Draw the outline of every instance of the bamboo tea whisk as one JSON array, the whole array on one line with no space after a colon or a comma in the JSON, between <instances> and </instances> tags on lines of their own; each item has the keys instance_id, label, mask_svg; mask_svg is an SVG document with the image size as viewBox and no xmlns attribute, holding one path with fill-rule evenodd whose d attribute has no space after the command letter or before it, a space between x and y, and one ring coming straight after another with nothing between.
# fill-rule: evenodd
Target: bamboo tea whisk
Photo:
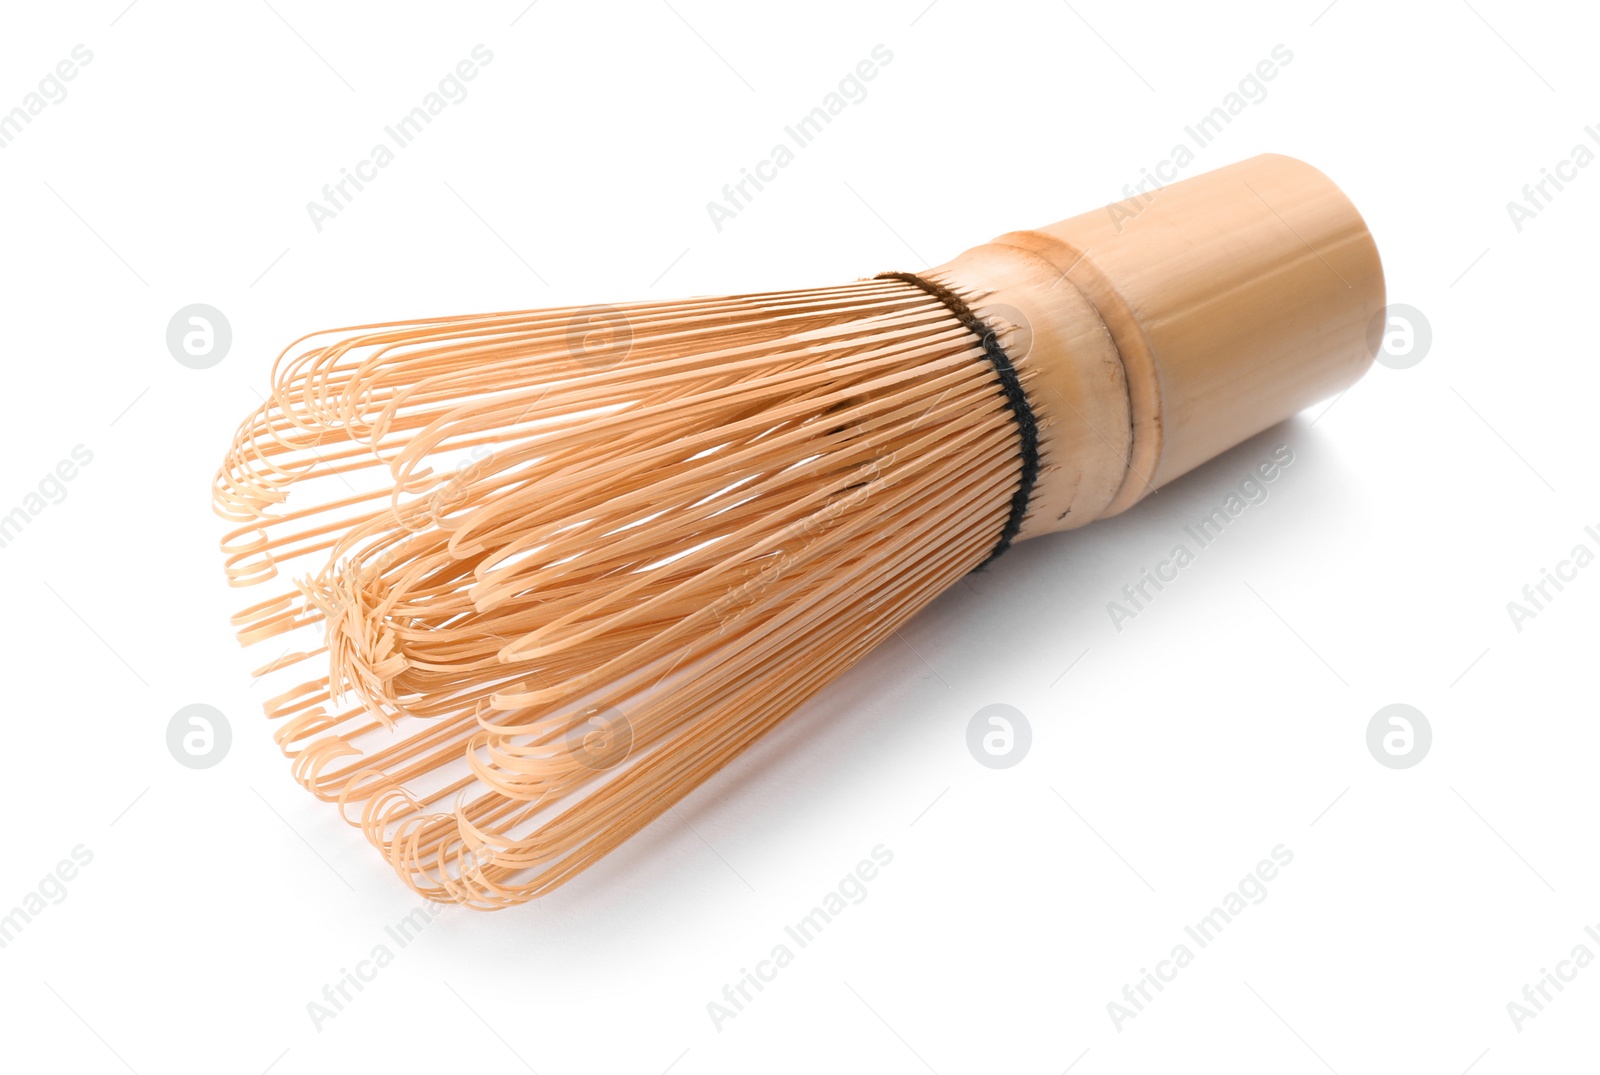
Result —
<instances>
[{"instance_id":1,"label":"bamboo tea whisk","mask_svg":"<svg viewBox=\"0 0 1600 1075\"><path fill-rule=\"evenodd\" d=\"M302 669L265 707L299 783L358 825L404 881L429 898L491 909L523 902L570 880L694 789L955 582L1020 540L1120 513L1155 488L1360 377L1372 359L1367 326L1386 301L1379 256L1358 212L1321 172L1290 158L1266 155L1035 231L1013 232L924 273L894 273L833 287L730 297L449 317L353 327L297 341L275 363L272 395L241 426L214 483L214 508L237 527L222 540L229 583L272 590L233 619L241 641L286 648L262 673Z\"/></svg>"}]
</instances>

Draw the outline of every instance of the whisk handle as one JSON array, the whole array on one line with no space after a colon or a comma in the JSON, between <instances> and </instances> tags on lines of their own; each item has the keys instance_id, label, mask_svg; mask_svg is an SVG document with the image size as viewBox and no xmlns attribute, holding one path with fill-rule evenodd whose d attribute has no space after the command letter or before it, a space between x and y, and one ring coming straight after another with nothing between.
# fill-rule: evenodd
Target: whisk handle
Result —
<instances>
[{"instance_id":1,"label":"whisk handle","mask_svg":"<svg viewBox=\"0 0 1600 1075\"><path fill-rule=\"evenodd\" d=\"M1016 363L1029 379L1029 397L1042 426L1041 453L1045 466L1022 538L1118 513L1165 483L1359 379L1374 359L1372 325L1380 324L1386 290L1379 254L1362 217L1340 188L1314 167L1284 155L1262 155L1038 229L1009 233L932 271L978 306L997 308L1007 339L1028 352Z\"/></svg>"}]
</instances>

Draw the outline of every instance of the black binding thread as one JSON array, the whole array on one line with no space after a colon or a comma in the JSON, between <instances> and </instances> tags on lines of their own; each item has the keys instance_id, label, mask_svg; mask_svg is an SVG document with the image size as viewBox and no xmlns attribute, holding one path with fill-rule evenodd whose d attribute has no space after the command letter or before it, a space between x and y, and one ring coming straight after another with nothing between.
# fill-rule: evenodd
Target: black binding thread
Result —
<instances>
[{"instance_id":1,"label":"black binding thread","mask_svg":"<svg viewBox=\"0 0 1600 1075\"><path fill-rule=\"evenodd\" d=\"M986 324L958 294L943 286L908 272L887 272L878 275L877 279L894 279L917 287L941 301L961 323L978 338L999 380L1005 402L1017 426L1021 464L1019 485L1013 496L1009 515L997 544L987 557L975 570L982 570L1006 551L1020 531L1028 510L1040 467L1037 421L1024 389L1017 369L999 342L995 330Z\"/></svg>"}]
</instances>

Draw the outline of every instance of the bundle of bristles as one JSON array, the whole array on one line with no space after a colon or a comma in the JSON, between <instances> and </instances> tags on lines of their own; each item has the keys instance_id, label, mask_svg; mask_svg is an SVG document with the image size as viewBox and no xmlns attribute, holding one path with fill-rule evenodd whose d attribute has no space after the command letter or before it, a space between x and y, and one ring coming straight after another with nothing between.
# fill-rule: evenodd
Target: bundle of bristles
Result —
<instances>
[{"instance_id":1,"label":"bundle of bristles","mask_svg":"<svg viewBox=\"0 0 1600 1075\"><path fill-rule=\"evenodd\" d=\"M240 641L284 649L260 674L298 666L299 680L265 704L298 782L359 826L403 880L428 898L491 909L527 901L569 880L680 800L990 554L1007 526L1019 482L1018 425L981 338L938 297L902 279L872 279L832 288L609 307L525 311L358 326L297 340L276 361L271 395L241 427L214 484L215 510L239 525L222 541L231 585L274 584L275 594L235 616Z\"/></svg>"}]
</instances>

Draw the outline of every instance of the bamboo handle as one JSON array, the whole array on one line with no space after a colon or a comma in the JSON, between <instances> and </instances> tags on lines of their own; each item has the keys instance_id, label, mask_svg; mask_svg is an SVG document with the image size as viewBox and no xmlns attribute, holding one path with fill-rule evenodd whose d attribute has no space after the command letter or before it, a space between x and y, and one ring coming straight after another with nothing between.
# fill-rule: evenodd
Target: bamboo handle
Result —
<instances>
[{"instance_id":1,"label":"bamboo handle","mask_svg":"<svg viewBox=\"0 0 1600 1075\"><path fill-rule=\"evenodd\" d=\"M1345 195L1318 170L1291 157L1264 155L1167 186L1150 194L1030 231L1013 231L930 272L999 326L1003 343L1028 381L1030 401L1040 422L1041 476L1021 538L1068 528L1123 511L1161 485L1357 380L1372 363L1367 324L1385 305L1381 261L1364 221Z\"/></svg>"}]
</instances>

